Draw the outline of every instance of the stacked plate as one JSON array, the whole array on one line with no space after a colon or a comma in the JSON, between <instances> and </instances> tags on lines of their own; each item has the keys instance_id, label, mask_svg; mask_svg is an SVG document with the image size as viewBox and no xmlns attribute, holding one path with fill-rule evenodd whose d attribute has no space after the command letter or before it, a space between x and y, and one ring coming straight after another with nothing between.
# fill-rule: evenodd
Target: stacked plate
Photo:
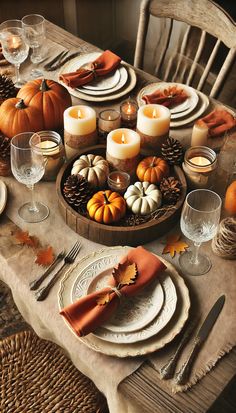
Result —
<instances>
[{"instance_id":1,"label":"stacked plate","mask_svg":"<svg viewBox=\"0 0 236 413\"><path fill-rule=\"evenodd\" d=\"M81 99L89 101L97 102L113 100L119 98L128 93L135 87L136 81L136 75L134 70L130 67L121 62L119 68L110 74L103 77L97 78L88 84L75 89L68 87L62 82L61 82L69 91L73 95ZM82 67L86 67L87 64L92 62L98 58L101 53L89 53L76 58L70 61L61 68L59 75L63 73L68 73L73 72L77 70Z\"/></svg>"},{"instance_id":2,"label":"stacked plate","mask_svg":"<svg viewBox=\"0 0 236 413\"><path fill-rule=\"evenodd\" d=\"M167 267L166 271L156 280L139 294L129 299L121 299L120 306L109 322L98 328L94 333L80 339L95 350L106 354L122 357L146 354L161 348L175 337L180 331L187 320L190 304L188 290L184 282L172 265L163 260ZM108 280L114 267L123 255L127 253L130 247L114 247L93 253L82 259L69 274L65 275L61 283L59 294L59 305L60 309L74 302L85 295L102 288L108 285Z\"/></svg>"},{"instance_id":3,"label":"stacked plate","mask_svg":"<svg viewBox=\"0 0 236 413\"><path fill-rule=\"evenodd\" d=\"M156 91L163 92L170 87L175 87L179 89L184 91L189 97L183 102L170 108L171 115L171 119L170 126L173 128L182 126L192 122L201 116L207 108L209 104L209 100L207 96L203 94L203 93L183 84L177 83L159 82L161 83L153 83L148 85L141 90L138 95L137 99L139 106L145 105L145 101L143 100L143 96L154 93Z\"/></svg>"}]
</instances>

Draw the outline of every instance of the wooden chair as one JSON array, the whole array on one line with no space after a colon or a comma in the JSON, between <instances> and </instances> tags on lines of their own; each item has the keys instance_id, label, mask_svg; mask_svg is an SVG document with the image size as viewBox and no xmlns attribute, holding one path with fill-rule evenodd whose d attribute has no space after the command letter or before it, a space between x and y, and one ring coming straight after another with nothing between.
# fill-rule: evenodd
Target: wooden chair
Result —
<instances>
[{"instance_id":1,"label":"wooden chair","mask_svg":"<svg viewBox=\"0 0 236 413\"><path fill-rule=\"evenodd\" d=\"M138 68L143 68L144 57L146 46L147 35L151 19L156 21L156 18L165 18L165 36L163 31L159 39L155 39L159 44L159 49L158 56L156 56L157 64L154 70L154 74L164 81L180 82L192 86L201 91L209 83L207 93L212 97L217 97L228 72L234 62L236 51L236 25L227 13L219 6L210 0L142 0L140 8L139 21L136 44L134 62L134 66ZM176 50L176 45L173 39L174 34L173 30L176 24L180 25L178 21L186 23L180 27L184 29L181 46ZM168 54L168 50L173 42L172 53ZM207 61L202 65L202 60L205 55ZM198 33L198 44L196 44L196 30ZM163 19L158 19L160 24ZM192 55L190 58L190 51Z\"/></svg>"}]
</instances>

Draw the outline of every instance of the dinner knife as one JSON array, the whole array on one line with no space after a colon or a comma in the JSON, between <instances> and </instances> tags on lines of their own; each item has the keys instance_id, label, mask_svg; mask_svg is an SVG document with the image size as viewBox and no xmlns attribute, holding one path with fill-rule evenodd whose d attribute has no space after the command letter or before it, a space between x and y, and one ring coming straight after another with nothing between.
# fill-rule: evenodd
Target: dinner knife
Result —
<instances>
[{"instance_id":1,"label":"dinner knife","mask_svg":"<svg viewBox=\"0 0 236 413\"><path fill-rule=\"evenodd\" d=\"M224 305L225 301L225 295L221 295L215 303L206 317L197 334L194 339L193 345L187 358L180 369L175 376L175 383L181 385L186 383L189 377L189 376L193 362L200 348L203 343L207 338L217 319Z\"/></svg>"}]
</instances>

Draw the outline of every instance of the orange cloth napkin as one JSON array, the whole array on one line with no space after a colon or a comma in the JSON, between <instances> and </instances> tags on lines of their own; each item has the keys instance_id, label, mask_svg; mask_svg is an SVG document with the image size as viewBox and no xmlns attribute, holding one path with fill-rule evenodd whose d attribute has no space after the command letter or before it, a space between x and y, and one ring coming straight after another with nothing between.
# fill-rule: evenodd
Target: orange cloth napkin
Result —
<instances>
[{"instance_id":1,"label":"orange cloth napkin","mask_svg":"<svg viewBox=\"0 0 236 413\"><path fill-rule=\"evenodd\" d=\"M102 305L97 305L97 300L101 293L106 293L112 290L108 287L90 294L80 299L76 302L63 309L60 313L69 323L78 336L83 336L88 334L93 331L111 317L111 316L119 304L119 298L115 292L111 292L111 300L109 303ZM119 292L126 297L135 295L157 277L167 267L157 257L140 246L131 250L130 250L126 256L121 259L120 263L128 262L137 264L138 274L134 284L122 286ZM109 284L114 287L116 284L115 278L111 277Z\"/></svg>"},{"instance_id":2,"label":"orange cloth napkin","mask_svg":"<svg viewBox=\"0 0 236 413\"><path fill-rule=\"evenodd\" d=\"M189 97L186 92L182 89L176 86L170 86L162 91L158 90L154 91L153 93L148 95L144 95L142 98L145 102L147 104L158 104L171 108L183 102Z\"/></svg>"},{"instance_id":3,"label":"orange cloth napkin","mask_svg":"<svg viewBox=\"0 0 236 413\"><path fill-rule=\"evenodd\" d=\"M199 120L205 123L208 128L209 128L208 135L212 137L220 135L236 126L236 120L232 114L227 111L223 109L216 109L204 117L200 119Z\"/></svg>"},{"instance_id":4,"label":"orange cloth napkin","mask_svg":"<svg viewBox=\"0 0 236 413\"><path fill-rule=\"evenodd\" d=\"M120 64L121 58L116 55L112 52L107 50L101 54L96 60L88 64L88 68L81 68L74 72L59 75L59 79L62 81L68 86L74 88L84 85L90 82L98 76L104 76L108 74L117 68Z\"/></svg>"}]
</instances>

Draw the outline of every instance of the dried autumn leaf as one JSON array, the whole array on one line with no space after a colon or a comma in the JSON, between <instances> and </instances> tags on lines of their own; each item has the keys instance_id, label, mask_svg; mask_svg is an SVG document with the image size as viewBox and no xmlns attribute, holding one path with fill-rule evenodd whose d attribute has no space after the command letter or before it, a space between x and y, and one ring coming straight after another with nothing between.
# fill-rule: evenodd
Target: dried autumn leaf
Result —
<instances>
[{"instance_id":1,"label":"dried autumn leaf","mask_svg":"<svg viewBox=\"0 0 236 413\"><path fill-rule=\"evenodd\" d=\"M35 261L38 265L47 266L51 265L54 260L55 256L53 250L54 249L50 246L47 247L43 249L40 249L37 253L36 259Z\"/></svg>"},{"instance_id":2,"label":"dried autumn leaf","mask_svg":"<svg viewBox=\"0 0 236 413\"><path fill-rule=\"evenodd\" d=\"M24 231L20 230L15 233L15 237L18 243L21 244L29 246L36 249L39 244L39 242L37 238L33 236L30 236L28 231Z\"/></svg>"},{"instance_id":3,"label":"dried autumn leaf","mask_svg":"<svg viewBox=\"0 0 236 413\"><path fill-rule=\"evenodd\" d=\"M108 292L109 293L100 294L98 298L97 299L97 304L100 305L104 305L110 302L110 293Z\"/></svg>"},{"instance_id":4,"label":"dried autumn leaf","mask_svg":"<svg viewBox=\"0 0 236 413\"><path fill-rule=\"evenodd\" d=\"M166 241L166 245L163 250L162 253L163 254L170 253L171 257L173 258L177 252L178 253L185 252L185 251L189 246L188 244L183 241L180 240L181 235L177 234L173 234L169 236Z\"/></svg>"},{"instance_id":5,"label":"dried autumn leaf","mask_svg":"<svg viewBox=\"0 0 236 413\"><path fill-rule=\"evenodd\" d=\"M135 283L135 280L137 276L137 265L134 263L130 264L127 262L123 264L118 264L118 267L113 269L113 270L112 274L119 286L120 285L129 285Z\"/></svg>"}]
</instances>

